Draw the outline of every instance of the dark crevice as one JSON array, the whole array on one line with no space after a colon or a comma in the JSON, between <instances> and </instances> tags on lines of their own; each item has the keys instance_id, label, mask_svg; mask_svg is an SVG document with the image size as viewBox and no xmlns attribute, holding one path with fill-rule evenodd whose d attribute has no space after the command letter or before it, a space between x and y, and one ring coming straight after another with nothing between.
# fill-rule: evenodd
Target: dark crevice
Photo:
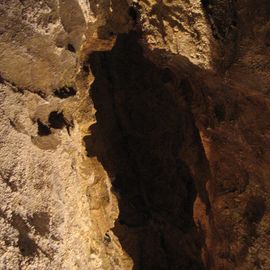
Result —
<instances>
[{"instance_id":1,"label":"dark crevice","mask_svg":"<svg viewBox=\"0 0 270 270\"><path fill-rule=\"evenodd\" d=\"M84 138L88 155L97 157L112 179L113 190L118 196L120 213L115 225L114 232L119 239L123 248L133 258L135 270L161 269L198 270L204 268L200 255L204 237L196 227L193 218L193 204L198 193L203 201L207 201L204 178L195 180L191 173L188 163L194 156L194 163L203 170L204 157L199 135L194 123L188 100L193 97L189 93L192 89L186 79L178 84L176 76L170 69L157 67L143 56L143 52L138 42L136 33L132 32L119 36L115 46L110 52L96 52L91 54L89 62L95 79L90 91L90 95L97 111L96 116L97 122L90 127L90 134ZM190 157L185 160L181 153L190 150Z\"/></svg>"}]
</instances>

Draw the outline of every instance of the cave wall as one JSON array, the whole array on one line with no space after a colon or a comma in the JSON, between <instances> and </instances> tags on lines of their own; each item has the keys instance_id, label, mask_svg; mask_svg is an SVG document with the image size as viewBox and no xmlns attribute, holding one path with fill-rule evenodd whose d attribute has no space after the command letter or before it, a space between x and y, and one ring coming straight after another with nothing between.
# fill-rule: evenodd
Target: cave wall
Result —
<instances>
[{"instance_id":1,"label":"cave wall","mask_svg":"<svg viewBox=\"0 0 270 270\"><path fill-rule=\"evenodd\" d=\"M188 81L176 77L169 69L157 67L143 56L143 52L138 42L139 36L134 31L120 36L111 52L99 52L91 54L89 61L95 80L89 93L95 105L97 124L90 126L90 134L84 139L89 156L96 156L109 174L112 181L113 192L117 193L120 212L113 231L119 239L122 246L129 254L133 260L135 269L203 269L202 259L200 255L203 244L202 236L196 227L193 217L193 205L197 195L209 207L208 195L205 186L206 178L201 176L207 174L208 169L198 131L195 126L194 121L185 92L190 91ZM194 175L190 170L189 165L190 159L195 166L199 167L200 175Z\"/></svg>"},{"instance_id":2,"label":"cave wall","mask_svg":"<svg viewBox=\"0 0 270 270\"><path fill-rule=\"evenodd\" d=\"M269 1L233 0L176 1L172 0L145 1L114 0L110 1L63 0L38 2L31 0L6 0L0 2L0 98L1 102L0 197L2 202L0 210L0 268L7 269L238 269L269 269L269 166L269 65L268 61L269 39Z\"/></svg>"}]
</instances>

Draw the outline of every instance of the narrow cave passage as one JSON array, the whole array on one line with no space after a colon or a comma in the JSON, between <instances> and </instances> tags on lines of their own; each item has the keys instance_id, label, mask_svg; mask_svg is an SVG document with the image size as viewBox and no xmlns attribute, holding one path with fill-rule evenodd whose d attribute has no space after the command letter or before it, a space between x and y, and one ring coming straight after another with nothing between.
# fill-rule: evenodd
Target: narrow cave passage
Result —
<instances>
[{"instance_id":1,"label":"narrow cave passage","mask_svg":"<svg viewBox=\"0 0 270 270\"><path fill-rule=\"evenodd\" d=\"M111 178L114 192L118 193L120 214L113 231L118 237L123 248L133 258L135 270L161 270L173 269L193 270L204 269L200 256L203 239L197 231L193 219L193 205L197 193L194 181L187 165L180 156L181 149L197 143L198 135L187 104L186 89L179 89L188 86L182 83L179 87L174 74L170 70L157 67L143 56L143 52L137 41L137 33L132 33L120 35L114 48L109 52L95 52L90 57L91 69L95 77L90 93L96 109L97 124L90 126L91 135L84 137L87 150L89 156L96 156L107 171Z\"/></svg>"}]
</instances>

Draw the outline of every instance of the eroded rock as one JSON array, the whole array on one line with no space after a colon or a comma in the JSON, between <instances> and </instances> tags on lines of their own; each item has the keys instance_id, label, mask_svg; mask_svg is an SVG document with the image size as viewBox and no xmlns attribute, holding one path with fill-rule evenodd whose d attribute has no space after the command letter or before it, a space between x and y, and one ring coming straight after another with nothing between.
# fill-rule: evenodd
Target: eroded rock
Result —
<instances>
[{"instance_id":1,"label":"eroded rock","mask_svg":"<svg viewBox=\"0 0 270 270\"><path fill-rule=\"evenodd\" d=\"M269 119L270 115L268 94L269 74L268 52L269 48L269 1L237 1L227 0L191 1L67 0L50 1L10 0L0 2L0 121L1 125L0 150L0 242L0 268L7 269L190 269L266 269L270 268L269 223Z\"/></svg>"}]
</instances>

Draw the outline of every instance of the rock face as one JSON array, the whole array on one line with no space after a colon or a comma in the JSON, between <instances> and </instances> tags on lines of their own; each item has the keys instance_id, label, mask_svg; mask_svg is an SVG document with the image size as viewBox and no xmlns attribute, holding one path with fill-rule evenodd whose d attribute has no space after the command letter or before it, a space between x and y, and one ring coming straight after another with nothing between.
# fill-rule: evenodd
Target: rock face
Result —
<instances>
[{"instance_id":1,"label":"rock face","mask_svg":"<svg viewBox=\"0 0 270 270\"><path fill-rule=\"evenodd\" d=\"M268 56L270 43L269 24L270 4L265 0L256 3L250 0L196 0L192 1L160 0L100 0L43 0L3 0L0 4L0 123L0 199L0 269L136 269L170 269L249 270L270 268L270 214L269 210L270 114L269 91L270 73Z\"/></svg>"}]
</instances>

